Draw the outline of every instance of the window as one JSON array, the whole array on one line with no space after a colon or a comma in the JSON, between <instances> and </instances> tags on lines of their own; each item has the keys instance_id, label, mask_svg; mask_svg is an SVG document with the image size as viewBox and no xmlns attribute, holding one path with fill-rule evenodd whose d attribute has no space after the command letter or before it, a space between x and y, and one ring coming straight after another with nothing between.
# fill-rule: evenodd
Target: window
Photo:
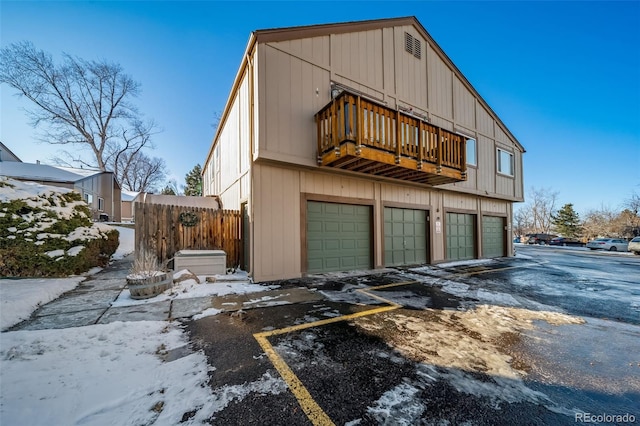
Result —
<instances>
[{"instance_id":1,"label":"window","mask_svg":"<svg viewBox=\"0 0 640 426\"><path fill-rule=\"evenodd\" d=\"M98 211L104 211L104 199L102 198L98 198Z\"/></svg>"},{"instance_id":2,"label":"window","mask_svg":"<svg viewBox=\"0 0 640 426\"><path fill-rule=\"evenodd\" d=\"M504 174L510 176L514 176L513 169L513 154L507 151L498 148L497 153L498 153L497 158L497 165L498 173Z\"/></svg>"},{"instance_id":3,"label":"window","mask_svg":"<svg viewBox=\"0 0 640 426\"><path fill-rule=\"evenodd\" d=\"M84 195L85 202L90 205L92 205L92 203L93 199L92 194L86 193Z\"/></svg>"},{"instance_id":4,"label":"window","mask_svg":"<svg viewBox=\"0 0 640 426\"><path fill-rule=\"evenodd\" d=\"M466 141L466 161L468 165L470 165L477 166L476 149L476 140L472 138L467 138Z\"/></svg>"}]
</instances>

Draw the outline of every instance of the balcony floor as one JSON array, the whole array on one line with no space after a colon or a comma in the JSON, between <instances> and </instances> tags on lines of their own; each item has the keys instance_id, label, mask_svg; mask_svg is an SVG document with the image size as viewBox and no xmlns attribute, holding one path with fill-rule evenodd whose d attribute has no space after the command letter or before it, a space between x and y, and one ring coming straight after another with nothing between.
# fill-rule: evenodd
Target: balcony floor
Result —
<instances>
[{"instance_id":1,"label":"balcony floor","mask_svg":"<svg viewBox=\"0 0 640 426\"><path fill-rule=\"evenodd\" d=\"M458 170L447 167L443 165L439 172L436 164L424 161L420 162L416 158L401 157L399 163L396 163L396 156L392 153L371 147L363 146L358 150L354 142L346 141L339 146L339 153L335 149L323 153L321 157L321 166L333 167L365 174L397 179L425 184L433 186L463 181L467 178Z\"/></svg>"}]
</instances>

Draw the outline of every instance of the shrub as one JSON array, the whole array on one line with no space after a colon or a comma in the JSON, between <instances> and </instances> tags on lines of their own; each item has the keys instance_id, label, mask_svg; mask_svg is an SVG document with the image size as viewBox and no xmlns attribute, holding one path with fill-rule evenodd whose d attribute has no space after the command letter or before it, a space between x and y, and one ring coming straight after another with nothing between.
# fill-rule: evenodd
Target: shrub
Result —
<instances>
[{"instance_id":1,"label":"shrub","mask_svg":"<svg viewBox=\"0 0 640 426\"><path fill-rule=\"evenodd\" d=\"M105 266L119 245L119 232L114 228L104 224L91 222L90 211L79 193L63 188L59 188L6 179L0 179L0 276L25 277L59 277L83 273L96 266Z\"/></svg>"}]
</instances>

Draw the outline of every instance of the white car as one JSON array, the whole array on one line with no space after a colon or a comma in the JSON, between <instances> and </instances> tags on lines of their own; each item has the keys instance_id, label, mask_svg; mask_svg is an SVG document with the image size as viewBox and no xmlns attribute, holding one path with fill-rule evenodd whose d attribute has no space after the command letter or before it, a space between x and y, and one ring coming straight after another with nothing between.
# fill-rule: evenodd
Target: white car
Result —
<instances>
[{"instance_id":1,"label":"white car","mask_svg":"<svg viewBox=\"0 0 640 426\"><path fill-rule=\"evenodd\" d=\"M607 238L598 238L587 243L586 247L592 250L624 251L624 252L628 251L628 242L623 239Z\"/></svg>"},{"instance_id":2,"label":"white car","mask_svg":"<svg viewBox=\"0 0 640 426\"><path fill-rule=\"evenodd\" d=\"M632 252L637 255L640 255L640 237L635 237L629 242L628 246L628 250Z\"/></svg>"}]
</instances>

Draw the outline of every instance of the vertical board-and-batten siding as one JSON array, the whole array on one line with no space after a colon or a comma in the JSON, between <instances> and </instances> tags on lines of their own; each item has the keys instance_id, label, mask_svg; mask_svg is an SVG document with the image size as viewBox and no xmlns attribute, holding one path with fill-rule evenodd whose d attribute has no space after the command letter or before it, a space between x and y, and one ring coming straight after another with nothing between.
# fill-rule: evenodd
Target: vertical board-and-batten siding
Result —
<instances>
[{"instance_id":1,"label":"vertical board-and-batten siding","mask_svg":"<svg viewBox=\"0 0 640 426\"><path fill-rule=\"evenodd\" d=\"M301 217L300 190L300 171L259 164L255 164L253 168L254 179L253 196L253 217L254 255L250 257L254 263L252 271L255 279L263 281L267 280L300 277L301 246L300 221Z\"/></svg>"},{"instance_id":2,"label":"vertical board-and-batten siding","mask_svg":"<svg viewBox=\"0 0 640 426\"><path fill-rule=\"evenodd\" d=\"M521 176L516 176L517 180L511 188L495 185L495 154L487 154L495 148L496 142L508 143L513 148L515 163L519 162L520 152L492 117L490 113L437 51L414 27L404 26L311 37L297 40L267 42L258 45L259 72L261 76L258 99L260 106L260 132L256 142L259 150L258 157L316 168L316 129L313 117L330 99L330 82L336 81L386 103L391 109L399 105L428 113L431 123L451 131L463 128L477 140L478 173L473 180L447 189L479 191L498 196L515 197L514 187L521 184ZM421 45L421 59L404 50L405 33L409 33Z\"/></svg>"},{"instance_id":3,"label":"vertical board-and-batten siding","mask_svg":"<svg viewBox=\"0 0 640 426\"><path fill-rule=\"evenodd\" d=\"M454 119L457 125L463 126L469 129L476 129L476 124L475 115L476 99L468 89L463 84L457 76L453 79L454 111Z\"/></svg>"},{"instance_id":4,"label":"vertical board-and-batten siding","mask_svg":"<svg viewBox=\"0 0 640 426\"><path fill-rule=\"evenodd\" d=\"M227 116L225 122L221 124L216 149L218 153L211 156L205 170L205 177L214 180L212 185L210 180L204 186L206 195L219 195L225 208L236 210L240 210L240 201L249 197L248 176L250 166L249 149L249 132L250 125L249 114L250 102L248 90L249 82L249 75L245 73L233 100ZM219 168L219 173L214 172ZM216 180L217 175L220 179Z\"/></svg>"},{"instance_id":5,"label":"vertical board-and-batten siding","mask_svg":"<svg viewBox=\"0 0 640 426\"><path fill-rule=\"evenodd\" d=\"M365 178L339 176L329 173L282 167L256 162L253 170L255 183L253 196L254 204L254 222L255 252L260 254L255 257L252 271L256 280L265 281L286 277L291 278L299 277L303 270L304 259L303 234L305 227L301 217L301 210L306 208L304 199L319 200L323 202L352 203L374 206L373 228L374 265L380 267L383 263L383 212L385 206L430 210L431 220L428 225L431 233L430 246L432 261L439 262L445 260L444 231L445 211L475 213L477 218L482 212L502 216L510 213L508 201L485 199L472 195L406 185L372 181ZM440 221L440 233L436 233L435 221Z\"/></svg>"},{"instance_id":6,"label":"vertical board-and-batten siding","mask_svg":"<svg viewBox=\"0 0 640 426\"><path fill-rule=\"evenodd\" d=\"M384 57L378 53L383 52L382 45L382 30L372 30L359 32L349 33L331 36L331 68L333 72L344 77L351 79L371 88L380 88L384 87L383 76L383 63Z\"/></svg>"},{"instance_id":7,"label":"vertical board-and-batten siding","mask_svg":"<svg viewBox=\"0 0 640 426\"><path fill-rule=\"evenodd\" d=\"M308 166L316 166L316 146L314 137L316 130L314 116L329 100L329 72L304 60L269 45L264 45L258 50L260 59L259 66L264 77L258 89L258 102L260 106L259 130L257 144L258 156Z\"/></svg>"},{"instance_id":8,"label":"vertical board-and-batten siding","mask_svg":"<svg viewBox=\"0 0 640 426\"><path fill-rule=\"evenodd\" d=\"M395 27L394 36L395 46L395 51L385 52L385 56L390 59L395 59L395 72L392 73L395 77L395 96L403 106L410 105L424 111L430 106L430 100L428 96L430 89L428 86L427 69L427 42L416 30L413 26L403 26L401 27ZM412 38L418 42L421 47L420 59L405 50L405 33L409 34ZM393 87L388 88L387 93L393 93Z\"/></svg>"},{"instance_id":9,"label":"vertical board-and-batten siding","mask_svg":"<svg viewBox=\"0 0 640 426\"><path fill-rule=\"evenodd\" d=\"M429 112L434 115L446 120L453 120L453 75L452 71L439 57L431 46L427 49L428 65L428 74Z\"/></svg>"}]
</instances>

